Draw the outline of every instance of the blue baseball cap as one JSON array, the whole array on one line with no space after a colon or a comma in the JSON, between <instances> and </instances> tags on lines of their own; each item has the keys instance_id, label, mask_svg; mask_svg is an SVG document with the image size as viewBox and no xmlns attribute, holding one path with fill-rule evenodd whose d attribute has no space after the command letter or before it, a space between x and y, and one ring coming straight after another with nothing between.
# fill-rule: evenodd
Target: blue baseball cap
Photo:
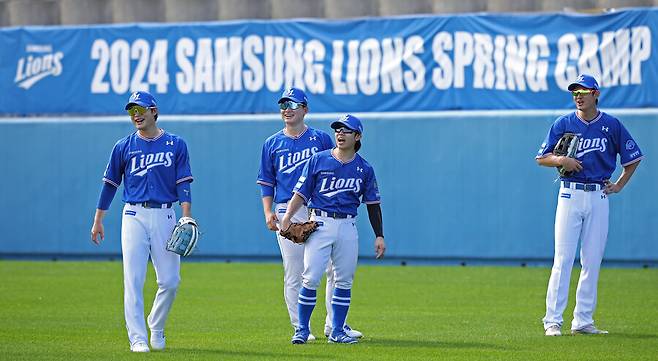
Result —
<instances>
[{"instance_id":1,"label":"blue baseball cap","mask_svg":"<svg viewBox=\"0 0 658 361\"><path fill-rule=\"evenodd\" d=\"M139 105L145 107L157 107L155 99L150 93L143 91L137 91L132 93L125 107L127 111L131 106L135 105Z\"/></svg>"},{"instance_id":2,"label":"blue baseball cap","mask_svg":"<svg viewBox=\"0 0 658 361\"><path fill-rule=\"evenodd\" d=\"M298 88L286 88L283 92L278 102L279 103L287 100L291 100L297 103L309 104L308 103L307 97L304 91Z\"/></svg>"},{"instance_id":3,"label":"blue baseball cap","mask_svg":"<svg viewBox=\"0 0 658 361\"><path fill-rule=\"evenodd\" d=\"M597 81L593 76L585 74L580 74L575 81L568 86L568 90L571 91L577 86L579 85L584 87L588 89L592 89L596 90L600 89Z\"/></svg>"},{"instance_id":4,"label":"blue baseball cap","mask_svg":"<svg viewBox=\"0 0 658 361\"><path fill-rule=\"evenodd\" d=\"M357 117L347 114L342 116L331 124L331 129L338 129L342 127L345 127L361 134L363 133L363 127L361 121Z\"/></svg>"}]
</instances>

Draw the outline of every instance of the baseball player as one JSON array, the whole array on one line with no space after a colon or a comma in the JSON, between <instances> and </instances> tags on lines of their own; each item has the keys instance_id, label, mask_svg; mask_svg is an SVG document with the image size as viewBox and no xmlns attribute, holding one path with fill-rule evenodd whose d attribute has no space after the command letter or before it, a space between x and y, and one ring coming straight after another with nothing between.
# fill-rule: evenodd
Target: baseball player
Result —
<instances>
[{"instance_id":1,"label":"baseball player","mask_svg":"<svg viewBox=\"0 0 658 361\"><path fill-rule=\"evenodd\" d=\"M131 352L149 352L144 316L143 291L148 260L150 255L155 270L158 288L152 308L147 320L151 333L150 344L155 351L165 349L164 327L167 317L175 298L180 279L180 256L166 250L166 244L176 224L176 216L172 204L179 200L184 217L191 217L191 191L190 184L193 180L190 167L187 147L184 140L157 127L158 109L154 97L149 93L141 91L132 93L125 107L137 131L117 142L112 151L103 179L103 184L91 231L91 240L98 245L104 236L103 218L120 184L124 181L122 226L121 235L124 281L124 310Z\"/></svg>"},{"instance_id":2,"label":"baseball player","mask_svg":"<svg viewBox=\"0 0 658 361\"><path fill-rule=\"evenodd\" d=\"M581 75L568 86L576 106L576 111L558 118L551 127L536 157L539 165L550 167L563 167L572 174L561 178L555 221L555 249L554 260L546 297L546 313L543 319L544 328L546 336L560 336L564 310L567 304L571 272L579 239L581 243L580 261L582 267L576 294L576 304L571 329L571 334L605 334L609 333L595 327L593 317L597 300L597 284L608 233L609 211L608 195L620 192L629 181L643 156L641 150L624 126L617 118L598 110L599 87L595 78L589 75ZM552 151L563 134L568 132L581 136L575 158L553 155ZM616 182L609 181L616 167L616 160L618 153L623 170Z\"/></svg>"},{"instance_id":3,"label":"baseball player","mask_svg":"<svg viewBox=\"0 0 658 361\"><path fill-rule=\"evenodd\" d=\"M320 223L319 229L307 240L304 250L303 286L300 291L298 302L299 324L292 339L293 344L305 344L310 334L309 321L316 302L316 291L328 260L332 261L334 268L335 287L331 303L333 309L332 330L328 340L331 343L356 343L357 339L348 335L343 328L350 304L352 284L358 257L358 235L356 225L357 208L361 202L366 202L370 221L376 236L375 243L376 258L383 257L385 250L379 192L373 168L357 152L360 148L363 128L359 119L351 115L345 115L330 125L335 131L336 147L314 154L306 165L293 191L293 196L281 221L281 229L286 229L296 218L297 212L307 203L312 219Z\"/></svg>"},{"instance_id":4,"label":"baseball player","mask_svg":"<svg viewBox=\"0 0 658 361\"><path fill-rule=\"evenodd\" d=\"M303 120L308 111L308 98L302 89L290 88L283 92L278 102L285 128L269 137L265 142L262 149L260 168L257 183L260 185L266 226L273 231L278 231L279 216L285 213L288 201L292 198L292 190L305 165L313 154L333 147L332 139L327 133L307 126ZM283 261L284 271L284 296L292 326L296 329L299 325L297 308L299 291L302 285L302 275L304 264L304 245L295 244L277 234L277 238ZM331 331L331 320L332 316L331 299L334 286L333 270L330 262L327 271L327 289L325 334L327 338ZM307 221L309 216L306 207L301 207L294 217L295 222ZM362 337L361 333L345 325L346 331L354 337ZM313 341L316 337L311 334L308 338Z\"/></svg>"}]
</instances>

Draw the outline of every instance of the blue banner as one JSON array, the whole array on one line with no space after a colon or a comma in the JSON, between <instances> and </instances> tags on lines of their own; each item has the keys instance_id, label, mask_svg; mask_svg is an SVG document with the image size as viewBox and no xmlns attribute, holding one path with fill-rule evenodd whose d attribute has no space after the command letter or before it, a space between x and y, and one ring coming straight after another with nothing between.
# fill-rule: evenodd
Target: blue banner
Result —
<instances>
[{"instance_id":1,"label":"blue banner","mask_svg":"<svg viewBox=\"0 0 658 361\"><path fill-rule=\"evenodd\" d=\"M151 91L158 99L160 111L165 114L277 113L276 102L284 87L293 86L306 89L312 112L363 112L480 109L556 109L573 107L566 87L580 72L594 75L602 86L601 105L610 108L658 107L654 85L658 83L658 60L652 52L657 46L652 27L658 24L658 8L641 8L599 15L557 14L521 15L517 14L428 16L334 20L241 21L181 24L139 24L100 26L0 28L0 115L78 114L102 115L120 113L131 91L142 90Z\"/></svg>"}]
</instances>

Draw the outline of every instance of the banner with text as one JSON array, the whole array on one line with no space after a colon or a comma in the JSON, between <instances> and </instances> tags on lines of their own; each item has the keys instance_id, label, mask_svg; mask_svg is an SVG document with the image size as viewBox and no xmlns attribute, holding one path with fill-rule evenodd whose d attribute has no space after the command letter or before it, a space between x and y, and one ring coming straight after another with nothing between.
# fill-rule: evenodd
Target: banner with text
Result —
<instances>
[{"instance_id":1,"label":"banner with text","mask_svg":"<svg viewBox=\"0 0 658 361\"><path fill-rule=\"evenodd\" d=\"M595 75L602 89L600 105L607 108L636 107L658 107L658 97L653 87L658 81L658 57L652 55L657 48L654 25L658 23L658 8L643 8L598 15L558 14L522 15L518 14L427 16L333 20L240 21L182 24L138 24L98 26L3 28L0 34L0 115L71 114L109 115L121 113L131 91L144 90L154 93L163 114L269 113L278 111L276 103L283 89L290 86L304 88L309 96L309 108L314 112L360 112L480 109L552 109L572 107L572 99L566 88L581 72Z\"/></svg>"}]
</instances>

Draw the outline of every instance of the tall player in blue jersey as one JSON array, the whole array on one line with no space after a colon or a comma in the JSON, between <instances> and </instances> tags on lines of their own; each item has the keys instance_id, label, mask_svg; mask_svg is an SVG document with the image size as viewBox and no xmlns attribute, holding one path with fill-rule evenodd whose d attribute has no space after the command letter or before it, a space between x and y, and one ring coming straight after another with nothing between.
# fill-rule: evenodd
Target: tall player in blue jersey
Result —
<instances>
[{"instance_id":1,"label":"tall player in blue jersey","mask_svg":"<svg viewBox=\"0 0 658 361\"><path fill-rule=\"evenodd\" d=\"M642 152L627 130L617 118L598 110L599 85L591 75L581 75L568 87L576 106L576 111L558 118L551 127L536 157L538 164L549 167L561 166L572 172L570 176L562 177L555 219L555 247L554 262L548 286L546 301L546 313L543 319L545 336L560 336L564 310L567 304L571 272L579 239L581 243L580 261L582 266L576 296L576 303L571 329L571 334L605 334L609 333L595 327L593 317L597 301L597 287L600 268L607 240L609 219L609 206L608 195L620 192L631 178L643 156ZM563 134L569 132L581 135L575 159L552 154L554 147ZM609 181L615 169L618 153L623 170L616 182Z\"/></svg>"},{"instance_id":2,"label":"tall player in blue jersey","mask_svg":"<svg viewBox=\"0 0 658 361\"><path fill-rule=\"evenodd\" d=\"M187 146L183 139L158 128L156 124L158 113L156 101L150 93L140 91L132 93L125 108L128 112L137 131L117 142L112 151L103 179L103 184L91 231L92 242L99 244L104 237L103 218L120 184L124 181L122 226L121 235L124 281L124 312L131 352L149 352L144 316L143 291L149 254L156 273L158 290L147 321L151 332L151 347L155 350L165 349L164 326L175 297L180 280L180 256L166 250L166 243L176 223L176 216L171 204L180 200L183 217L191 217L191 199L190 184L193 180L190 167Z\"/></svg>"},{"instance_id":3,"label":"tall player in blue jersey","mask_svg":"<svg viewBox=\"0 0 658 361\"><path fill-rule=\"evenodd\" d=\"M332 261L334 267L335 287L331 303L333 309L332 330L328 342L333 343L356 343L357 339L348 335L343 328L351 300L351 290L358 257L358 235L356 225L357 209L361 202L366 203L370 221L375 234L375 254L377 259L383 257L385 249L379 191L374 171L368 162L357 153L360 148L363 129L360 119L351 115L345 115L330 125L335 131L336 147L314 154L306 165L293 191L293 196L281 221L281 229L286 229L295 219L295 214L307 203L312 219L320 223L318 230L311 235L305 244L304 257L303 286L300 291L298 303L299 325L292 339L293 344L305 344L310 334L309 321L316 302L316 291L328 260Z\"/></svg>"},{"instance_id":4,"label":"tall player in blue jersey","mask_svg":"<svg viewBox=\"0 0 658 361\"><path fill-rule=\"evenodd\" d=\"M332 139L327 133L307 126L303 120L308 111L308 98L303 90L296 88L289 88L283 92L278 102L285 128L269 137L263 145L259 172L257 182L261 187L261 192L266 226L273 231L278 231L279 216L283 215L292 196L292 190L300 176L304 166L313 154L333 147ZM283 261L284 271L284 295L291 323L295 329L299 326L297 307L299 291L302 285L302 275L304 264L304 245L294 244L277 233L277 238ZM332 309L330 304L334 286L333 270L330 263L327 270L327 315L325 327L325 336L331 332ZM307 221L309 216L306 207L300 207L293 217L296 222ZM362 334L346 325L345 330L354 337L361 337ZM310 340L316 339L313 335L309 335Z\"/></svg>"}]
</instances>

